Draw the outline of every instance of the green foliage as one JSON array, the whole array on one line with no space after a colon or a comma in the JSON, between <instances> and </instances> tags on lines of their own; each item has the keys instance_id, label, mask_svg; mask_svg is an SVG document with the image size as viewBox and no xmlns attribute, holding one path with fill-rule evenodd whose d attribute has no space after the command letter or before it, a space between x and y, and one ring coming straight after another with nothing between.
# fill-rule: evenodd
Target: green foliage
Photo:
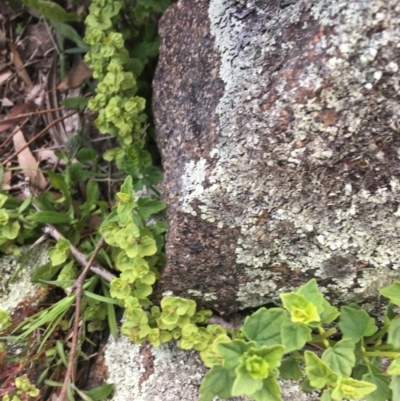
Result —
<instances>
[{"instance_id":1,"label":"green foliage","mask_svg":"<svg viewBox=\"0 0 400 401\"><path fill-rule=\"evenodd\" d=\"M78 15L74 13L68 13L58 4L54 2L46 0L22 0L23 3L44 17L52 21L57 22L77 21L80 19Z\"/></svg>"},{"instance_id":2,"label":"green foliage","mask_svg":"<svg viewBox=\"0 0 400 401\"><path fill-rule=\"evenodd\" d=\"M16 378L15 382L15 386L16 390L12 398L8 395L3 396L2 401L15 401L30 400L36 397L40 394L40 390L33 384L30 381L26 376L21 376Z\"/></svg>"},{"instance_id":3,"label":"green foliage","mask_svg":"<svg viewBox=\"0 0 400 401\"><path fill-rule=\"evenodd\" d=\"M321 401L340 401L346 399L365 399L369 401L381 401L395 397L393 390L398 385L397 378L400 372L400 350L398 344L397 323L399 318L394 314L390 314L391 319L387 318L384 328L378 331L375 320L356 304L341 308L340 312L329 303L318 289L316 280L312 279L295 292L281 294L284 308L261 308L246 319L241 331L245 335L245 339L216 338L201 355L207 366L211 368L205 377L200 389L200 401L210 401L216 396L225 399L233 396L246 395L257 401L281 400L279 385L276 378L299 380L306 375L302 387L309 391L317 389L322 391ZM342 340L333 340L329 338L340 333L332 326L326 331L323 325L331 322L338 317ZM380 363L379 356L388 358L392 361L386 372L377 368L375 364ZM396 296L393 290L397 288L395 284L380 291L394 301ZM322 354L305 349L306 344L324 349ZM381 347L383 340L389 334L387 344Z\"/></svg>"},{"instance_id":4,"label":"green foliage","mask_svg":"<svg viewBox=\"0 0 400 401\"><path fill-rule=\"evenodd\" d=\"M4 310L0 309L0 330L4 330L6 328L10 325L10 318L9 313Z\"/></svg>"},{"instance_id":5,"label":"green foliage","mask_svg":"<svg viewBox=\"0 0 400 401\"><path fill-rule=\"evenodd\" d=\"M49 248L48 252L50 257L51 263L54 266L60 265L66 261L68 257L70 247L70 243L67 239L63 238L60 238L54 247Z\"/></svg>"},{"instance_id":6,"label":"green foliage","mask_svg":"<svg viewBox=\"0 0 400 401\"><path fill-rule=\"evenodd\" d=\"M161 174L152 164L151 155L146 150L146 102L138 89L146 86L140 78L151 68L151 59L157 56L159 41L155 34L156 25L152 18L153 13L162 13L169 4L169 0L137 0L132 9L126 0L92 0L85 23L87 28L84 43L73 28L63 22L75 17L67 13L57 4L43 0L23 0L26 4L53 21L53 25L61 35L73 41L82 49L90 48L85 58L97 81L96 94L91 100L81 98L65 103L70 107L86 108L97 113L96 124L101 133L114 135L119 146L106 151L102 158L120 170L118 179L123 182L111 208L101 197L101 189L97 179L101 173L98 168L100 159L94 149L84 148L57 153L66 165L63 174L47 171L52 189L59 193L59 198L49 191L21 202L8 195L0 194L0 250L11 253L27 240L38 238L41 228L47 223L53 224L63 235L49 251L50 265L40 266L33 279L66 289L72 285L79 272L77 264L71 257L73 247L79 247L89 259L100 236L104 236L107 247L97 257L119 275L109 283L93 275L85 281L81 303L82 319L85 333L103 330L107 321L114 336L118 333L114 307L124 307L124 321L120 331L137 344L147 341L156 346L175 339L181 349L196 349L208 370L200 389L200 401L244 395L258 401L281 401L281 390L277 379L303 380L301 385L304 390L322 390L321 400L364 399L368 401L399 400L400 388L400 319L393 306L400 306L400 281L379 291L390 300L382 328L378 328L373 318L357 305L344 306L339 310L328 302L319 290L314 278L296 291L280 295L284 307L261 308L246 318L240 331L208 323L213 312L206 310L197 311L193 300L167 295L155 306L149 298L165 261L163 250L165 223L154 221L154 215L166 209L156 196L138 196L138 191L146 186L151 189L161 178ZM24 341L42 327L38 349L45 349L46 359L56 358L66 366L68 350L59 339L46 349L46 342L58 328L67 329L71 323L71 307L76 301L75 295L69 295L53 305L30 316L15 329L17 341ZM3 400L18 401L20 396L36 397L38 390L24 377L15 380L16 394ZM108 385L86 392L87 397L100 400L108 396L113 389ZM85 190L85 200L77 201L74 182L79 182ZM0 329L7 329L11 323L7 313L0 311ZM124 30L122 14L135 22L131 28ZM97 231L90 226L90 220L97 217L102 221ZM380 366L381 358L389 358L390 364L386 371Z\"/></svg>"}]
</instances>

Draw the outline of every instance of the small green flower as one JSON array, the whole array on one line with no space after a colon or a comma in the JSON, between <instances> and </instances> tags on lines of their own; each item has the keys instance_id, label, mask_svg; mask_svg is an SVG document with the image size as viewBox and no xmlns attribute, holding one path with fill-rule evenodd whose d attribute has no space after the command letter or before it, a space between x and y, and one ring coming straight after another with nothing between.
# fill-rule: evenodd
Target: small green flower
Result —
<instances>
[{"instance_id":1,"label":"small green flower","mask_svg":"<svg viewBox=\"0 0 400 401\"><path fill-rule=\"evenodd\" d=\"M104 37L104 32L101 30L95 27L91 27L90 29L87 29L86 34L84 40L87 44L92 45L97 44L95 43L100 43L103 41Z\"/></svg>"},{"instance_id":2,"label":"small green flower","mask_svg":"<svg viewBox=\"0 0 400 401\"><path fill-rule=\"evenodd\" d=\"M131 291L131 288L127 282L119 278L116 278L111 281L110 286L110 293L111 297L121 299L128 297Z\"/></svg>"},{"instance_id":3,"label":"small green flower","mask_svg":"<svg viewBox=\"0 0 400 401\"><path fill-rule=\"evenodd\" d=\"M106 43L112 44L116 49L122 49L124 46L124 41L123 36L121 33L115 32L111 32L105 40L105 44ZM118 2L114 2L115 5Z\"/></svg>"},{"instance_id":4,"label":"small green flower","mask_svg":"<svg viewBox=\"0 0 400 401\"><path fill-rule=\"evenodd\" d=\"M131 98L126 102L124 106L125 110L129 113L131 113L134 111L141 111L145 109L145 99L138 97L135 97Z\"/></svg>"},{"instance_id":5,"label":"small green flower","mask_svg":"<svg viewBox=\"0 0 400 401\"><path fill-rule=\"evenodd\" d=\"M307 324L313 322L318 322L321 320L316 307L303 296L292 292L293 293L289 293L281 294L280 297L282 301L284 306L290 313L292 322L297 323Z\"/></svg>"},{"instance_id":6,"label":"small green flower","mask_svg":"<svg viewBox=\"0 0 400 401\"><path fill-rule=\"evenodd\" d=\"M71 245L69 241L68 240L64 238L60 238L54 247L49 248L48 253L50 257L51 262L53 266L57 266L63 263L67 260L69 253L70 245Z\"/></svg>"},{"instance_id":7,"label":"small green flower","mask_svg":"<svg viewBox=\"0 0 400 401\"><path fill-rule=\"evenodd\" d=\"M182 329L182 338L179 344L180 348L185 349L194 349L198 351L202 351L206 349L209 341L211 337L211 333L205 328L200 328L193 324L186 324Z\"/></svg>"},{"instance_id":8,"label":"small green flower","mask_svg":"<svg viewBox=\"0 0 400 401\"><path fill-rule=\"evenodd\" d=\"M103 16L100 11L94 12L91 11L87 17L86 18L85 23L88 28L97 28L101 30L105 30L111 27L112 23L110 18Z\"/></svg>"},{"instance_id":9,"label":"small green flower","mask_svg":"<svg viewBox=\"0 0 400 401\"><path fill-rule=\"evenodd\" d=\"M138 255L139 251L139 242L140 232L138 227L133 223L128 223L127 226L119 230L115 235L115 240L118 246L123 249L126 253L129 258L134 258Z\"/></svg>"},{"instance_id":10,"label":"small green flower","mask_svg":"<svg viewBox=\"0 0 400 401\"><path fill-rule=\"evenodd\" d=\"M124 322L121 328L121 333L126 336L130 338L133 342L137 344L141 344L146 338L150 333L152 329L146 324L138 326L134 323L129 321L125 322Z\"/></svg>"}]
</instances>

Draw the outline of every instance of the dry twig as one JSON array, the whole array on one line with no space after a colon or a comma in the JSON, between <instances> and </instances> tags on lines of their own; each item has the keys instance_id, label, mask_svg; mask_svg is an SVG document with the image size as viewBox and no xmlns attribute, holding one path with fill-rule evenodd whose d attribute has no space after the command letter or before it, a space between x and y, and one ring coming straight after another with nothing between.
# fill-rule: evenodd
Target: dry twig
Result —
<instances>
[{"instance_id":1,"label":"dry twig","mask_svg":"<svg viewBox=\"0 0 400 401\"><path fill-rule=\"evenodd\" d=\"M91 269L92 265L104 242L104 237L101 237L91 257L87 263L84 269L78 278L72 286L68 289L71 293L75 288L75 308L74 325L73 330L71 347L68 364L67 370L61 391L57 401L64 401L66 394L69 381L71 377L76 351L77 345L79 324L80 318L80 306L82 294L82 290L85 279L87 274Z\"/></svg>"}]
</instances>

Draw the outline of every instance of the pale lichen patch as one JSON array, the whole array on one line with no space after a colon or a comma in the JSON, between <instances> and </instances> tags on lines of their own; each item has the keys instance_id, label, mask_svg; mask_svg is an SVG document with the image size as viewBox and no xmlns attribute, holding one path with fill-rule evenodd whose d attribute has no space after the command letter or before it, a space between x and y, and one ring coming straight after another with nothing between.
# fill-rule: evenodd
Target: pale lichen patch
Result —
<instances>
[{"instance_id":1,"label":"pale lichen patch","mask_svg":"<svg viewBox=\"0 0 400 401\"><path fill-rule=\"evenodd\" d=\"M10 255L2 256L0 260L0 308L5 310L11 312L22 302L24 298L33 297L39 288L39 284L34 284L31 280L33 272L39 267L48 263L49 259L47 252L48 244L41 244L31 251L26 261L21 266L21 263L24 259L24 254L28 251L27 247L21 247L21 256L17 257Z\"/></svg>"},{"instance_id":2,"label":"pale lichen patch","mask_svg":"<svg viewBox=\"0 0 400 401\"><path fill-rule=\"evenodd\" d=\"M323 0L313 1L298 1L289 8L268 13L255 1L249 1L239 7L252 11L251 18L239 18L235 6L228 0L212 0L209 9L211 27L221 59L220 76L225 84L225 93L216 109L220 120L218 145L210 153L215 161L213 169L206 174L211 187L192 190L204 220L240 230L236 251L236 263L243 266L248 282L239 289L238 297L243 307L276 297L276 290L269 280L268 266L283 264L291 271L312 271L316 277L334 277L326 270L330 260L338 254L351 257L355 264L362 260L369 267L359 271L337 272L332 289L346 300L358 294L370 295L368 281L375 275L394 278L398 276L400 257L394 250L399 249L399 220L393 207L400 193L394 177L386 178L384 165L390 162L386 153L377 144L377 137L387 134L377 124L369 123L372 113L387 115L388 127L400 119L400 105L388 93L399 93L395 44L400 42L400 10L396 0L375 0L356 2ZM301 41L286 32L296 31L296 24L302 27L310 41ZM259 216L265 210L270 217L264 222ZM310 16L309 24L300 21L308 12ZM256 287L260 290L257 302L253 299ZM291 116L288 123L279 128L287 116ZM270 60L278 57L275 70ZM187 203L188 196L182 192L182 199ZM392 150L399 152L397 142ZM285 34L289 39L282 43Z\"/></svg>"}]
</instances>

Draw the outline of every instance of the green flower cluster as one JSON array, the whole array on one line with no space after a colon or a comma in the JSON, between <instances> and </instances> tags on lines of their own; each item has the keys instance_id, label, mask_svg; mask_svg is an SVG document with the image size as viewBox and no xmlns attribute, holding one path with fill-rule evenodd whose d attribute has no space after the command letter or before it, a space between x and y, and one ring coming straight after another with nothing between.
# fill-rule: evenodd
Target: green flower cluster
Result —
<instances>
[{"instance_id":1,"label":"green flower cluster","mask_svg":"<svg viewBox=\"0 0 400 401\"><path fill-rule=\"evenodd\" d=\"M196 303L192 300L169 296L162 299L160 306L153 306L148 298L152 292L152 287L160 275L160 269L164 263L164 254L162 253L163 239L162 235L165 230L165 225L159 222L152 224L146 224L147 218L163 209L165 205L153 198L141 198L136 201L131 177L128 176L117 195L118 202L109 216L101 225L100 232L104 237L106 242L114 248L112 255L115 266L121 273L119 277L114 279L110 285L110 295L120 300L125 308L125 321L122 326L121 332L137 344L147 340L155 346L172 339L181 339L180 346L184 349L195 349L201 351L205 350L212 341L213 335L208 329L196 326L200 324L206 324L211 315L211 311L202 311L196 312Z\"/></svg>"},{"instance_id":2,"label":"green flower cluster","mask_svg":"<svg viewBox=\"0 0 400 401\"><path fill-rule=\"evenodd\" d=\"M92 76L99 81L96 96L90 100L88 105L89 109L99 112L95 122L101 133L111 134L117 138L121 145L128 145L140 141L143 124L147 118L143 111L145 107L145 99L136 96L137 88L136 76L140 74L143 68L142 64L138 59L130 58L129 54L124 45L124 39L122 34L114 31L114 27L120 18L119 14L124 2L116 0L94 0L89 8L89 14L85 21L87 29L84 40L90 45L90 50L85 57L85 61L94 71Z\"/></svg>"},{"instance_id":3,"label":"green flower cluster","mask_svg":"<svg viewBox=\"0 0 400 401\"><path fill-rule=\"evenodd\" d=\"M40 393L39 389L33 384L30 381L26 376L22 376L15 379L15 390L13 395L8 395L3 396L2 401L15 401L28 400L32 398L37 397Z\"/></svg>"}]
</instances>

